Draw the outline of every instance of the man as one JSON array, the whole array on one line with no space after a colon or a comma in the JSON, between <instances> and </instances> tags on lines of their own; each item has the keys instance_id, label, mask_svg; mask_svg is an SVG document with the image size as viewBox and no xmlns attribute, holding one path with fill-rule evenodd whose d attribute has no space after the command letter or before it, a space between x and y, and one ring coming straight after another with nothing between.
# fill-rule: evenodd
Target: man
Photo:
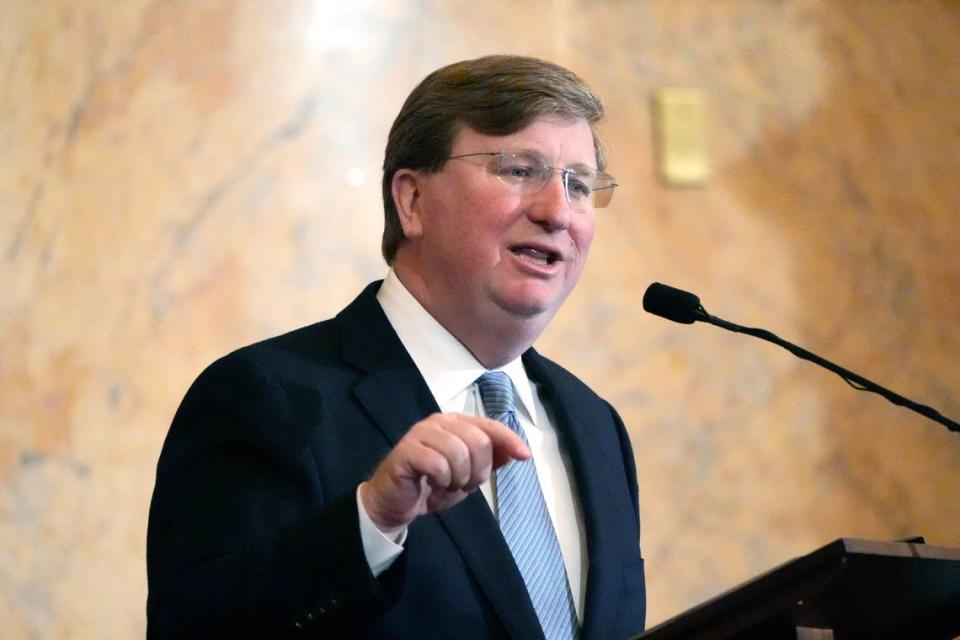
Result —
<instances>
[{"instance_id":1,"label":"man","mask_svg":"<svg viewBox=\"0 0 960 640\"><path fill-rule=\"evenodd\" d=\"M428 76L408 97L390 132L384 163L384 255L391 268L384 282L372 284L335 318L239 350L214 363L195 382L178 410L160 458L148 532L148 636L419 638L624 638L643 631L645 602L634 462L626 432L615 410L567 372L530 348L578 280L591 245L596 207L605 205L616 185L604 172L605 160L594 126L604 115L599 100L579 78L561 67L528 57L494 56L449 65Z\"/></svg>"}]
</instances>

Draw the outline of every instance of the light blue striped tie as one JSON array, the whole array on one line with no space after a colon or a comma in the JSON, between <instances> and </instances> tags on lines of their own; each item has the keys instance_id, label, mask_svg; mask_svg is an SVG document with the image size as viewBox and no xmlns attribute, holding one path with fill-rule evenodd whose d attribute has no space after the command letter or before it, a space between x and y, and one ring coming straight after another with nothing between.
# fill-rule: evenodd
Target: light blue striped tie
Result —
<instances>
[{"instance_id":1,"label":"light blue striped tie","mask_svg":"<svg viewBox=\"0 0 960 640\"><path fill-rule=\"evenodd\" d=\"M497 470L497 498L500 527L522 576L547 640L571 640L579 635L578 622L556 533L548 513L536 472L534 461L530 459L525 461L514 460ZM509 377L500 370L484 373L477 381L485 412L488 416L505 424L527 441L516 416L513 389Z\"/></svg>"}]
</instances>

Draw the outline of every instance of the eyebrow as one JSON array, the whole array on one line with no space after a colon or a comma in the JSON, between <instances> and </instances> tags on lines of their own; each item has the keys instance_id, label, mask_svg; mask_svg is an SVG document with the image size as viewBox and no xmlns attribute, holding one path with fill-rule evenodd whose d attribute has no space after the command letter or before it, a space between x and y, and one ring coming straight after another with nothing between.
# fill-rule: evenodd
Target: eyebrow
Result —
<instances>
[{"instance_id":1,"label":"eyebrow","mask_svg":"<svg viewBox=\"0 0 960 640\"><path fill-rule=\"evenodd\" d=\"M564 167L565 169L580 172L586 170L595 174L599 174L599 170L587 164L580 162L575 162ZM535 149L529 148L523 148L519 149L503 149L505 151L522 154L526 154L537 157L542 161L546 163L546 159L543 153Z\"/></svg>"}]
</instances>

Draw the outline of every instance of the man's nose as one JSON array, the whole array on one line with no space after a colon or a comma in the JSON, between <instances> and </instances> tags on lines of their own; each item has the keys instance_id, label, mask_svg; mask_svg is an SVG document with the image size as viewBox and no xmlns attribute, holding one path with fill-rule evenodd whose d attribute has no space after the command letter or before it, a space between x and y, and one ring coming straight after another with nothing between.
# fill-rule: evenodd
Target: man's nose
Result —
<instances>
[{"instance_id":1,"label":"man's nose","mask_svg":"<svg viewBox=\"0 0 960 640\"><path fill-rule=\"evenodd\" d=\"M550 230L562 230L568 228L573 211L566 192L566 177L563 172L553 169L547 181L533 196L530 208L529 217L535 222L544 226Z\"/></svg>"}]
</instances>

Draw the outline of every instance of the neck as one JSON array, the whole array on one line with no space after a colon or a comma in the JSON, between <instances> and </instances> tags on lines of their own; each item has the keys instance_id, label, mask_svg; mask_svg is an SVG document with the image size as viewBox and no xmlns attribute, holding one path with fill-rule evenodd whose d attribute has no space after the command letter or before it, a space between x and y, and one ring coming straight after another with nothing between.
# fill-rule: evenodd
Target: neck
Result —
<instances>
[{"instance_id":1,"label":"neck","mask_svg":"<svg viewBox=\"0 0 960 640\"><path fill-rule=\"evenodd\" d=\"M539 336L549 319L540 317L533 318L521 317L499 310L482 314L477 310L466 311L458 308L457 301L448 299L438 294L438 290L417 270L412 268L403 261L397 259L392 266L398 278L404 286L434 319L457 339L486 369L493 369L505 365L523 354Z\"/></svg>"}]
</instances>

